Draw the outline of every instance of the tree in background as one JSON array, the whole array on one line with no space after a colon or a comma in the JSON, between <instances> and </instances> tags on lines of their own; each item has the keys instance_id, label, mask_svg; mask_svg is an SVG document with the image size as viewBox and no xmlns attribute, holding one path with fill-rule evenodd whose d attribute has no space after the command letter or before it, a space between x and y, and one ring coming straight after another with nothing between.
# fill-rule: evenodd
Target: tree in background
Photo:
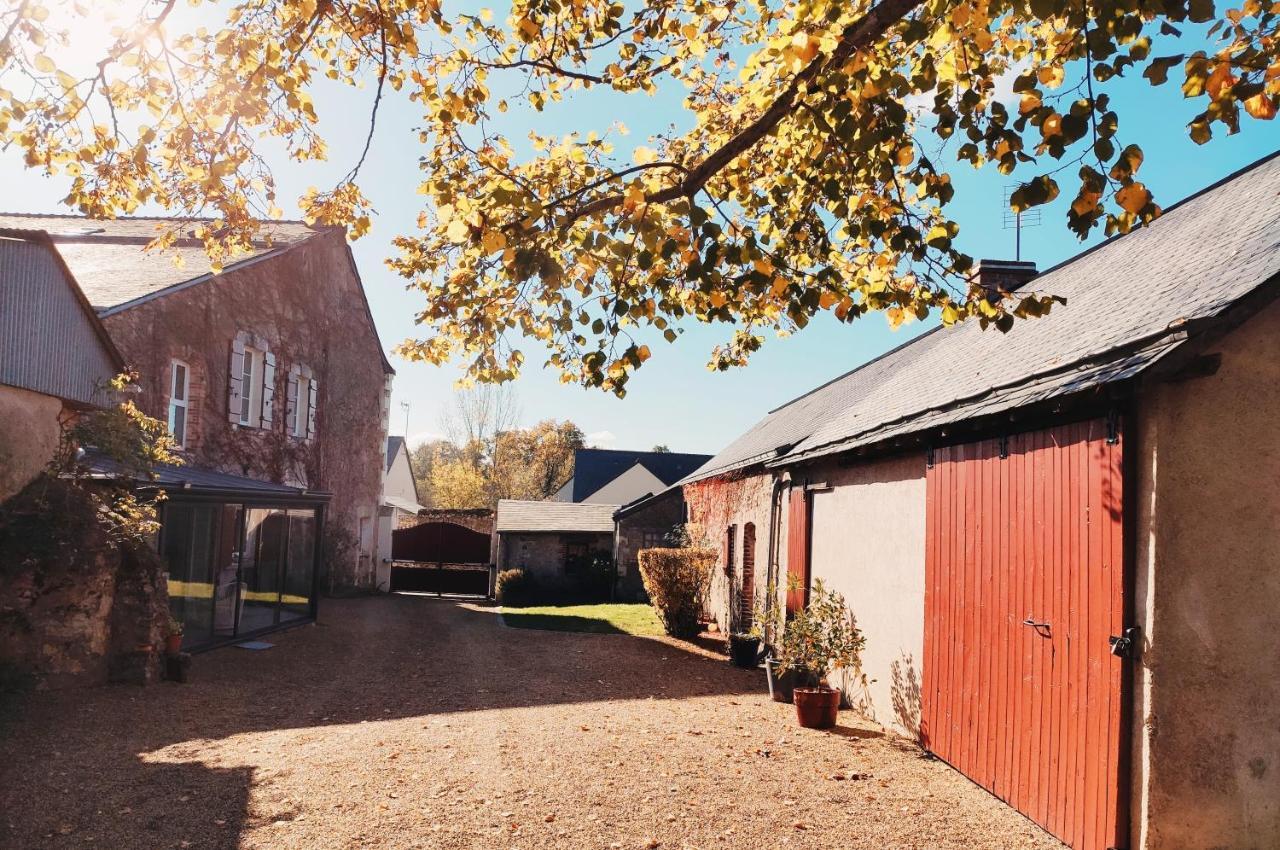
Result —
<instances>
[{"instance_id":1,"label":"tree in background","mask_svg":"<svg viewBox=\"0 0 1280 850\"><path fill-rule=\"evenodd\" d=\"M519 417L519 401L509 386L484 385L459 391L443 419L447 438L419 444L413 451L413 464L419 483L419 494L430 508L495 508L498 499L543 500L555 494L573 474L574 452L585 444L583 431L571 421L544 420L529 428L515 427Z\"/></svg>"},{"instance_id":2,"label":"tree in background","mask_svg":"<svg viewBox=\"0 0 1280 850\"><path fill-rule=\"evenodd\" d=\"M585 438L581 429L570 421L549 420L543 421L528 429L505 432L499 437L494 462L495 490L497 498L542 500L553 496L573 475L575 450L585 446Z\"/></svg>"},{"instance_id":3,"label":"tree in background","mask_svg":"<svg viewBox=\"0 0 1280 850\"><path fill-rule=\"evenodd\" d=\"M745 362L769 331L792 333L826 311L845 322L882 311L892 325L936 312L947 325L971 317L1002 330L1051 309L1054 294L1027 288L995 298L970 277L974 260L958 248L951 167L988 167L1019 182L1010 204L1022 211L1066 193L1072 199L1064 224L1082 238L1096 228L1119 234L1157 217L1161 207L1138 176L1144 159L1142 115L1119 114L1109 92L1118 78L1141 74L1152 86L1178 85L1187 99L1187 133L1197 144L1275 116L1280 99L1280 13L1258 0L662 0L628 4L607 0L514 0L502 21L487 10L411 0L233 0L205 3L205 15L172 15L178 0L126 0L114 43L97 54L82 45L107 27L86 19L99 4L22 0L0 9L0 146L23 152L28 165L68 179L68 204L92 216L113 216L152 203L180 216L211 215L214 220L174 225L156 238L162 246L194 232L218 264L248 248L263 216L281 215L266 151L281 148L298 162L326 158L314 93L322 80L370 88L369 137L349 172L334 185L308 190L298 202L308 220L366 233L372 211L358 181L384 98L408 97L422 118L412 137L422 145L419 229L399 235L394 267L422 291L424 338L401 345L401 354L435 363L461 358L471 379L503 382L520 372L530 339L565 379L622 394L632 373L651 356L651 343L676 341L687 319L729 327L708 365L719 370ZM616 118L657 92L670 92L684 104L665 131L632 146ZM546 120L556 133L509 139L497 115L518 110L524 118L591 92L585 109ZM997 82L1012 78L1016 105L997 98Z\"/></svg>"},{"instance_id":4,"label":"tree in background","mask_svg":"<svg viewBox=\"0 0 1280 850\"><path fill-rule=\"evenodd\" d=\"M650 451L654 453L670 453L671 451L668 445L662 444L657 444L652 447Z\"/></svg>"}]
</instances>

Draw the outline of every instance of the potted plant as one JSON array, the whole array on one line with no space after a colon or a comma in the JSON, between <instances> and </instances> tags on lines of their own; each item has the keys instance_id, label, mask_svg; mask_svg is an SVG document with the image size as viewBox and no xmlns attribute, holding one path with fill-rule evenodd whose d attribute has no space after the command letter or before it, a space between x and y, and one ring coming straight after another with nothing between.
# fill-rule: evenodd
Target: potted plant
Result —
<instances>
[{"instance_id":1,"label":"potted plant","mask_svg":"<svg viewBox=\"0 0 1280 850\"><path fill-rule=\"evenodd\" d=\"M170 656L175 656L180 653L184 634L184 626L182 622L170 615L167 621L165 631L165 644L166 654Z\"/></svg>"},{"instance_id":2,"label":"potted plant","mask_svg":"<svg viewBox=\"0 0 1280 850\"><path fill-rule=\"evenodd\" d=\"M827 684L827 677L832 670L858 669L865 640L841 594L826 589L821 580L815 580L807 607L797 613L786 625L775 655L781 670L792 672L796 680L793 692L799 724L806 728L830 728L836 724L841 693Z\"/></svg>"},{"instance_id":3,"label":"potted plant","mask_svg":"<svg viewBox=\"0 0 1280 850\"><path fill-rule=\"evenodd\" d=\"M783 669L774 645L781 630L781 610L778 604L777 585L771 582L768 586L763 598L756 601L751 633L758 637L764 647L764 663L769 694L771 699L778 702L791 703L793 699L793 690L795 683L794 671Z\"/></svg>"},{"instance_id":4,"label":"potted plant","mask_svg":"<svg viewBox=\"0 0 1280 850\"><path fill-rule=\"evenodd\" d=\"M746 669L752 669L758 666L760 659L761 636L754 628L747 630L742 629L742 599L739 591L731 588L729 618L729 628L727 640L728 653L731 661L735 666Z\"/></svg>"}]
</instances>

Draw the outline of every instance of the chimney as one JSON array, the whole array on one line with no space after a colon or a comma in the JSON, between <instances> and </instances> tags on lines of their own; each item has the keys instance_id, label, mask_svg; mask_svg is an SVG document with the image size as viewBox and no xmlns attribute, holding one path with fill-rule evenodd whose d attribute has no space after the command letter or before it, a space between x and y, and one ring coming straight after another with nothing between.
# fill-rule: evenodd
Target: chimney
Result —
<instances>
[{"instance_id":1,"label":"chimney","mask_svg":"<svg viewBox=\"0 0 1280 850\"><path fill-rule=\"evenodd\" d=\"M980 259L976 265L971 279L974 284L988 291L990 297L997 297L1000 291L1015 291L1038 275L1038 271L1034 262L985 259Z\"/></svg>"}]
</instances>

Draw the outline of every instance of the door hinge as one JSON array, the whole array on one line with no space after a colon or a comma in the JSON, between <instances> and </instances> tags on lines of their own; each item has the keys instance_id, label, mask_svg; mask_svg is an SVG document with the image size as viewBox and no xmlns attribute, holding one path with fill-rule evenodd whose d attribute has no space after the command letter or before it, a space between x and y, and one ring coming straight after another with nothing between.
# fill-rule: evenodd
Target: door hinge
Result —
<instances>
[{"instance_id":1,"label":"door hinge","mask_svg":"<svg viewBox=\"0 0 1280 850\"><path fill-rule=\"evenodd\" d=\"M1118 444L1120 435L1120 412L1113 407L1108 413L1106 421L1106 442L1109 446Z\"/></svg>"},{"instance_id":2,"label":"door hinge","mask_svg":"<svg viewBox=\"0 0 1280 850\"><path fill-rule=\"evenodd\" d=\"M935 450L933 446L928 446L926 452L926 468L933 468L935 461Z\"/></svg>"},{"instance_id":3,"label":"door hinge","mask_svg":"<svg viewBox=\"0 0 1280 850\"><path fill-rule=\"evenodd\" d=\"M1126 628L1120 636L1109 636L1110 654L1123 658L1131 659L1137 656L1140 643L1140 630L1137 626Z\"/></svg>"}]
</instances>

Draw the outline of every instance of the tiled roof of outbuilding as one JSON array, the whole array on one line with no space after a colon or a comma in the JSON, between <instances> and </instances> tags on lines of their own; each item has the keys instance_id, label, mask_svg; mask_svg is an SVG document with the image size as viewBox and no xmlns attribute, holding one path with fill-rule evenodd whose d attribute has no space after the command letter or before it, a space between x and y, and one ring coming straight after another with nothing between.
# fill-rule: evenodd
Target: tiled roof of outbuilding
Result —
<instances>
[{"instance_id":1,"label":"tiled roof of outbuilding","mask_svg":"<svg viewBox=\"0 0 1280 850\"><path fill-rule=\"evenodd\" d=\"M174 247L163 250L144 251L145 246L175 221L170 219L137 217L100 220L79 216L14 213L0 213L0 228L40 230L48 234L95 309L100 313L109 313L134 301L178 285L196 282L209 276L209 260L201 243L193 238L180 239ZM323 231L295 221L271 221L265 223L252 250L227 263L225 270L275 254L301 243Z\"/></svg>"},{"instance_id":2,"label":"tiled roof of outbuilding","mask_svg":"<svg viewBox=\"0 0 1280 850\"><path fill-rule=\"evenodd\" d=\"M496 532L574 532L583 533L592 532L611 533L614 529L613 515L619 505L549 501L499 500L497 508L495 527Z\"/></svg>"},{"instance_id":3,"label":"tiled roof of outbuilding","mask_svg":"<svg viewBox=\"0 0 1280 850\"><path fill-rule=\"evenodd\" d=\"M839 452L986 414L1004 411L1131 377L1154 364L1186 340L1186 330L1219 315L1247 295L1280 275L1280 155L1279 151L1174 206L1152 224L1106 242L1038 276L1031 286L1068 299L1045 317L1017 322L1011 332L983 331L975 321L930 332L773 411L685 480L691 481L767 462L782 463Z\"/></svg>"}]
</instances>

